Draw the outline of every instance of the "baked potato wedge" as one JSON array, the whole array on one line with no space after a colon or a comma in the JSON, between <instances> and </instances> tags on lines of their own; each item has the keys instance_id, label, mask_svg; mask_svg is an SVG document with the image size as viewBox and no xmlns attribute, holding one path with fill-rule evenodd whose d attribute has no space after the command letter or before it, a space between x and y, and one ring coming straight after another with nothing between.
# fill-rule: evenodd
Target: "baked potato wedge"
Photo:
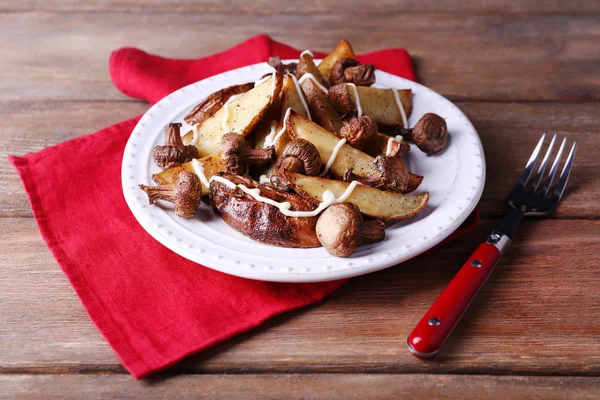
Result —
<instances>
[{"instance_id":1,"label":"baked potato wedge","mask_svg":"<svg viewBox=\"0 0 600 400\"><path fill-rule=\"evenodd\" d=\"M414 195L407 195L395 192L385 191L370 187L360 185L355 187L346 201L358 206L361 213L388 222L394 222L409 218L421 212L425 207L429 199L429 193ZM318 177L307 176L284 170L283 175L290 189L299 194L304 193L322 202L322 195L326 190L330 190L337 197L341 196L350 184L345 182Z\"/></svg>"},{"instance_id":2,"label":"baked potato wedge","mask_svg":"<svg viewBox=\"0 0 600 400\"><path fill-rule=\"evenodd\" d=\"M210 185L210 195L213 205L230 227L250 238L257 241L285 247L302 248L320 247L321 245L317 237L315 228L318 217L289 217L280 212L278 208L270 204L258 201L237 186L233 188L215 179ZM261 184L251 179L229 174L222 174L222 177L236 184L242 184L249 188L259 188L261 196L266 197L277 202L291 202L293 211L313 211L317 206L317 202L310 198L293 193L279 192L268 185Z\"/></svg>"},{"instance_id":3,"label":"baked potato wedge","mask_svg":"<svg viewBox=\"0 0 600 400\"><path fill-rule=\"evenodd\" d=\"M394 94L392 90L397 90L407 119L409 118L412 111L412 91L409 89L389 89L358 86L356 88L358 94L363 115L368 115L376 121L378 125L385 126L399 126L404 127L401 113L396 103ZM340 84L330 88L329 93L329 97L332 103L338 112L342 115L356 113L356 97L353 89L349 88L346 84Z\"/></svg>"},{"instance_id":4,"label":"baked potato wedge","mask_svg":"<svg viewBox=\"0 0 600 400\"><path fill-rule=\"evenodd\" d=\"M335 49L324 58L318 66L318 68L321 74L326 77L329 77L331 70L337 61L344 58L355 58L355 55L351 46L349 42L345 40L341 40L338 44Z\"/></svg>"},{"instance_id":5,"label":"baked potato wedge","mask_svg":"<svg viewBox=\"0 0 600 400\"><path fill-rule=\"evenodd\" d=\"M320 154L323 165L327 164L336 146L341 139L317 124L296 113L292 112L289 117L287 127L287 132L292 139L301 138L308 140L316 147ZM370 175L376 172L374 158L362 152L347 144L342 144L334 161L329 170L335 177L341 179L349 168L352 168L354 173L360 176L365 176Z\"/></svg>"},{"instance_id":6,"label":"baked potato wedge","mask_svg":"<svg viewBox=\"0 0 600 400\"><path fill-rule=\"evenodd\" d=\"M183 171L186 171L196 173L193 167L193 161L184 164L180 167L177 167L165 170L152 176L154 182L159 185L168 184L176 182L179 174ZM216 154L199 159L203 166L204 170L204 175L208 179L222 171L225 171L225 166L221 157L220 154ZM202 196L203 196L208 194L209 188L202 183ZM201 183L202 179L200 179Z\"/></svg>"},{"instance_id":7,"label":"baked potato wedge","mask_svg":"<svg viewBox=\"0 0 600 400\"><path fill-rule=\"evenodd\" d=\"M216 112L213 116L203 121L198 127L198 139L195 143L191 143L195 133L192 130L182 137L184 145L193 144L198 148L199 157L204 157L216 154L220 151L220 144L221 138L225 133L222 124L226 116L228 116L228 124L231 131L247 137L261 120L279 96L282 84L282 75L277 72L256 87L245 93L228 104L227 111L224 106Z\"/></svg>"},{"instance_id":8,"label":"baked potato wedge","mask_svg":"<svg viewBox=\"0 0 600 400\"><path fill-rule=\"evenodd\" d=\"M199 124L213 115L227 102L231 96L240 94L250 91L254 86L254 82L238 85L234 85L220 90L211 94L203 101L194 107L184 118L185 122L191 125Z\"/></svg>"},{"instance_id":9,"label":"baked potato wedge","mask_svg":"<svg viewBox=\"0 0 600 400\"><path fill-rule=\"evenodd\" d=\"M422 182L424 177L422 175L414 174L409 172L408 178L408 182L407 187L404 193L410 193L414 191L420 186Z\"/></svg>"}]
</instances>

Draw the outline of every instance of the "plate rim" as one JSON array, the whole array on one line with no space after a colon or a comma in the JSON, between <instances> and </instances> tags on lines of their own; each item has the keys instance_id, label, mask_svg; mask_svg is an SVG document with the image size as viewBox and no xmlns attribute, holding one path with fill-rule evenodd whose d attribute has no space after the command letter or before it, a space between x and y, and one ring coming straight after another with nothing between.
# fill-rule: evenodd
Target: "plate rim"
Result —
<instances>
[{"instance_id":1,"label":"plate rim","mask_svg":"<svg viewBox=\"0 0 600 400\"><path fill-rule=\"evenodd\" d=\"M482 195L486 177L486 162L482 144L476 129L463 112L453 103L445 97L423 85L384 71L377 70L377 74L385 76L389 79L396 80L412 89L418 88L420 92L429 92L447 102L462 121L474 134L474 145L479 151L472 157L479 157L477 166L480 174L476 178L476 186L471 187L474 191L467 204L461 207L460 213L435 234L422 240L413 249L395 257L389 252L382 253L383 257L377 252L366 259L377 258L367 266L355 266L351 259L335 259L344 261L348 268L342 269L325 268L321 271L295 269L275 270L268 261L265 265L247 264L240 260L235 260L227 265L228 257L210 250L196 248L191 245L183 246L181 238L172 235L172 231L161 232L163 225L155 223L152 211L148 213L147 199L134 192L139 182L132 182L135 178L131 170L137 161L136 155L139 148L137 143L142 137L141 133L157 114L163 115L167 113L173 101L192 90L200 90L202 86L210 86L223 81L221 88L229 85L228 80L235 75L247 75L269 64L262 62L224 72L190 84L171 93L149 108L140 119L132 131L124 150L121 173L123 193L128 206L137 221L147 233L160 243L177 254L204 267L240 277L258 280L278 282L320 282L348 278L385 269L413 258L433 248L455 231L466 219L476 207ZM176 112L181 112L181 106ZM461 175L457 173L456 180ZM455 182L450 191L456 186Z\"/></svg>"}]
</instances>

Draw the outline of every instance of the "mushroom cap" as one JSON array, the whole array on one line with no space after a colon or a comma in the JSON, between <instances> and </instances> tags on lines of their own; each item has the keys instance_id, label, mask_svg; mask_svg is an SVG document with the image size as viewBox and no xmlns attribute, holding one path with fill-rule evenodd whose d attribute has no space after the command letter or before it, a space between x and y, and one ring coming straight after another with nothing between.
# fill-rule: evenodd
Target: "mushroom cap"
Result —
<instances>
[{"instance_id":1,"label":"mushroom cap","mask_svg":"<svg viewBox=\"0 0 600 400\"><path fill-rule=\"evenodd\" d=\"M247 145L243 137L236 133L227 133L221 139L221 156L224 162L227 172L234 174L241 175L245 174L246 170L246 165L244 157Z\"/></svg>"},{"instance_id":2,"label":"mushroom cap","mask_svg":"<svg viewBox=\"0 0 600 400\"><path fill-rule=\"evenodd\" d=\"M351 114L355 114L357 112L357 108L348 91L347 84L345 83L341 83L330 87L328 91L328 96L334 107L342 116Z\"/></svg>"},{"instance_id":3,"label":"mushroom cap","mask_svg":"<svg viewBox=\"0 0 600 400\"><path fill-rule=\"evenodd\" d=\"M398 157L384 156L378 156L375 161L376 168L381 174L382 180L384 184L384 189L399 192L406 190L409 179L409 174L402 159Z\"/></svg>"},{"instance_id":4,"label":"mushroom cap","mask_svg":"<svg viewBox=\"0 0 600 400\"><path fill-rule=\"evenodd\" d=\"M322 245L330 254L340 257L347 257L354 253L361 242L361 232L363 229L364 222L358 207L351 203L341 203L330 206L322 213L317 222L316 227L317 238Z\"/></svg>"},{"instance_id":5,"label":"mushroom cap","mask_svg":"<svg viewBox=\"0 0 600 400\"><path fill-rule=\"evenodd\" d=\"M374 119L367 115L364 115L359 118L350 118L340 131L340 136L346 139L351 146L360 149L364 147L378 131L377 124Z\"/></svg>"},{"instance_id":6,"label":"mushroom cap","mask_svg":"<svg viewBox=\"0 0 600 400\"><path fill-rule=\"evenodd\" d=\"M359 61L353 58L342 58L337 61L332 68L329 76L330 84L335 85L347 82L344 72L347 68L351 67L355 67L360 65Z\"/></svg>"},{"instance_id":7,"label":"mushroom cap","mask_svg":"<svg viewBox=\"0 0 600 400\"><path fill-rule=\"evenodd\" d=\"M446 145L448 141L448 131L445 119L434 113L427 113L422 116L412 130L412 139L419 149L427 154L433 154L442 150Z\"/></svg>"},{"instance_id":8,"label":"mushroom cap","mask_svg":"<svg viewBox=\"0 0 600 400\"><path fill-rule=\"evenodd\" d=\"M196 174L184 171L179 174L176 187L175 206L175 212L177 216L184 218L192 218L200 204L202 192L202 188L200 180Z\"/></svg>"},{"instance_id":9,"label":"mushroom cap","mask_svg":"<svg viewBox=\"0 0 600 400\"><path fill-rule=\"evenodd\" d=\"M296 172L303 173L306 175L315 176L319 174L322 168L322 163L320 154L314 144L307 140L302 138L297 138L287 143L283 149L276 165L276 169L278 170L283 166L284 162L287 158L294 158L300 160L301 164L294 162L294 164L300 167L300 171L296 168L290 168Z\"/></svg>"}]
</instances>

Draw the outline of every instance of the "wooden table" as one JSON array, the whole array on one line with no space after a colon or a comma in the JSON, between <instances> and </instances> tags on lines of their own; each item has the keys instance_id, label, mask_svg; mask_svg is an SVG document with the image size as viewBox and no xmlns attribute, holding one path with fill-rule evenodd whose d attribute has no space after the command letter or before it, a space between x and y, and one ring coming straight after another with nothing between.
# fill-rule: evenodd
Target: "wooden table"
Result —
<instances>
[{"instance_id":1,"label":"wooden table","mask_svg":"<svg viewBox=\"0 0 600 400\"><path fill-rule=\"evenodd\" d=\"M75 398L118 397L171 398L177 395L223 398L510 398L598 398L600 394L600 224L600 2L559 0L508 2L498 0L427 2L410 1L318 1L310 5L296 0L286 5L266 0L241 1L81 0L19 0L0 5L0 265L0 398L39 397ZM6 154L24 154L79 136L146 111L148 104L125 97L112 86L106 67L110 51L129 44L165 56L194 58L225 49L251 36L263 32L299 48L330 50L342 37L350 40L358 52L405 45L414 57L420 81L454 101L474 122L486 151L488 177L480 208L483 218L478 229L446 246L397 267L356 279L321 304L276 318L260 328L185 361L159 377L139 382L130 377L92 323L40 236L19 179L6 160ZM564 201L551 218L524 221L514 243L436 360L423 362L408 353L405 342L409 332L502 213L502 201L543 130L577 138L581 143Z\"/></svg>"}]
</instances>

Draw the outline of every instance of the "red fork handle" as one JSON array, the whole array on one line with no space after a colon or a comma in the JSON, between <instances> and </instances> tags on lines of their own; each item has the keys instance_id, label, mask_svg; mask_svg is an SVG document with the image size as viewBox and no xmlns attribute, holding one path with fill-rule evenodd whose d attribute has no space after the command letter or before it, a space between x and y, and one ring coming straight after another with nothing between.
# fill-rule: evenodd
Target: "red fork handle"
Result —
<instances>
[{"instance_id":1,"label":"red fork handle","mask_svg":"<svg viewBox=\"0 0 600 400\"><path fill-rule=\"evenodd\" d=\"M497 247L484 241L473 253L437 299L409 336L407 342L410 352L420 358L429 358L436 354L449 336L455 326L491 273L501 256L500 252Z\"/></svg>"}]
</instances>

